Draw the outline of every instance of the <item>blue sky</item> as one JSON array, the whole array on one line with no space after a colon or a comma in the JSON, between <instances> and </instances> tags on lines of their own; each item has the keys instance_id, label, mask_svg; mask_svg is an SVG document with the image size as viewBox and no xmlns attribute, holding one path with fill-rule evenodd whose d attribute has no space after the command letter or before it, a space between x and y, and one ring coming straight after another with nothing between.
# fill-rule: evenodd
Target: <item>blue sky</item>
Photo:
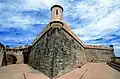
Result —
<instances>
[{"instance_id":1,"label":"blue sky","mask_svg":"<svg viewBox=\"0 0 120 79\"><path fill-rule=\"evenodd\" d=\"M63 21L69 24L73 32L86 44L104 45L109 46L107 45L113 44L115 49L115 54L118 56L120 56L120 0L0 0L0 42L4 44L5 45L9 45L12 47L32 44L33 41L39 34L43 29L47 23L49 23L51 15L50 8L53 5L57 3L58 5L58 3L62 5L64 9L63 17Z\"/></svg>"}]
</instances>

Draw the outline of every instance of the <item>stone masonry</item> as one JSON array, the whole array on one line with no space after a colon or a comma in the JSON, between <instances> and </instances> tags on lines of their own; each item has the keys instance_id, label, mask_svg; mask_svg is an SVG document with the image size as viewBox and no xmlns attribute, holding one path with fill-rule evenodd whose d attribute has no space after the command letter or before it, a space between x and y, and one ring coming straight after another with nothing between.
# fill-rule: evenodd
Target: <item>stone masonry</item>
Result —
<instances>
[{"instance_id":1,"label":"stone masonry","mask_svg":"<svg viewBox=\"0 0 120 79\"><path fill-rule=\"evenodd\" d=\"M53 5L51 8L51 17L50 21L46 26L44 29L36 39L34 40L32 45L30 46L25 47L21 48L22 47L16 48L5 48L1 43L0 46L0 66L8 64L8 65L13 64L21 64L23 63L28 64L34 68L34 69L38 70L52 79L62 75L78 67L80 68L80 67L89 62L97 63L101 62L105 62L109 60L110 58L115 56L114 53L114 49L112 45L108 46L110 47L100 46L90 45L86 45L71 31L70 26L63 22L62 23L63 8L59 5Z\"/></svg>"},{"instance_id":2,"label":"stone masonry","mask_svg":"<svg viewBox=\"0 0 120 79\"><path fill-rule=\"evenodd\" d=\"M95 62L93 63L105 62L109 60L111 56L112 57L115 56L113 52L113 50L103 49L96 49L98 48L94 49L90 48L85 48L85 51L87 62Z\"/></svg>"},{"instance_id":3,"label":"stone masonry","mask_svg":"<svg viewBox=\"0 0 120 79\"><path fill-rule=\"evenodd\" d=\"M70 28L66 23L62 22L62 14L63 8L59 5L55 5L51 7L51 11L52 15L51 22L47 24L45 28L40 34L37 39L35 39L31 48L31 50L28 61L28 64L37 70L38 70L51 78L55 77L54 78L64 74L72 70L77 67L81 67L83 65L88 62L106 62L110 57L114 56L113 50L114 51L113 47L104 47L96 46L84 45L78 37L72 32Z\"/></svg>"},{"instance_id":4,"label":"stone masonry","mask_svg":"<svg viewBox=\"0 0 120 79\"><path fill-rule=\"evenodd\" d=\"M0 68L3 64L4 58L5 49L4 45L0 43Z\"/></svg>"},{"instance_id":5,"label":"stone masonry","mask_svg":"<svg viewBox=\"0 0 120 79\"><path fill-rule=\"evenodd\" d=\"M23 63L27 64L28 62L28 57L30 52L30 48L32 47L28 46L24 46L22 47L20 46L16 48L9 48L8 44L6 47L1 46L0 49L0 58L1 64L2 66L14 64L23 64Z\"/></svg>"},{"instance_id":6,"label":"stone masonry","mask_svg":"<svg viewBox=\"0 0 120 79\"><path fill-rule=\"evenodd\" d=\"M46 32L35 44L32 48L31 51L32 49L30 57L29 61L30 60L29 64L36 69L42 72L50 77L58 76L67 72L71 70L72 69L74 69L77 65L78 64L82 65L83 64L85 63L85 53L83 47L73 38L62 28L52 28Z\"/></svg>"}]
</instances>

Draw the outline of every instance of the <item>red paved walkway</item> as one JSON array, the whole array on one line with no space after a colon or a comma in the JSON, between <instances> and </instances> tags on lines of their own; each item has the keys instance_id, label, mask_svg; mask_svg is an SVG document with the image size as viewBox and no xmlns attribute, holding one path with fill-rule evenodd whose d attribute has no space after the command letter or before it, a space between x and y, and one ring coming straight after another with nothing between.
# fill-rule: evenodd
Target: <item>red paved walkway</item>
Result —
<instances>
[{"instance_id":1,"label":"red paved walkway","mask_svg":"<svg viewBox=\"0 0 120 79\"><path fill-rule=\"evenodd\" d=\"M120 72L119 72L116 70L110 67L104 63L89 63L85 65L81 68L77 68L70 72L65 74L66 75L63 75L58 78L55 79L120 79ZM5 67L1 67L0 70L0 79L26 79L24 78L29 79L51 79L49 78L43 74L36 70L35 70L29 66L25 64L16 64L14 65L10 65Z\"/></svg>"}]
</instances>

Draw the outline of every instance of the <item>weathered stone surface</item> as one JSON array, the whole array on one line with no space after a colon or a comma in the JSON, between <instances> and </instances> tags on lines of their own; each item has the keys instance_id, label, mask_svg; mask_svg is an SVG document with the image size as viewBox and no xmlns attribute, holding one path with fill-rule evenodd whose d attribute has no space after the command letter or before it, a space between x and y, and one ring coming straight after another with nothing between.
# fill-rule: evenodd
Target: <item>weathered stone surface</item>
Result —
<instances>
[{"instance_id":1,"label":"weathered stone surface","mask_svg":"<svg viewBox=\"0 0 120 79\"><path fill-rule=\"evenodd\" d=\"M29 64L36 69L42 72L48 76L51 77L53 77L61 75L71 70L77 66L78 64L81 65L85 63L85 55L84 48L71 36L62 28L52 28L42 36L32 47L29 59Z\"/></svg>"},{"instance_id":2,"label":"weathered stone surface","mask_svg":"<svg viewBox=\"0 0 120 79\"><path fill-rule=\"evenodd\" d=\"M4 60L6 60L2 62L5 64L6 62L6 65L17 64L23 64L23 63L27 64L28 62L28 57L30 52L31 46L26 46L28 45L21 47L21 46L13 48L6 47L4 53Z\"/></svg>"},{"instance_id":3,"label":"weathered stone surface","mask_svg":"<svg viewBox=\"0 0 120 79\"><path fill-rule=\"evenodd\" d=\"M5 50L0 47L0 67L1 65L1 61L5 59L7 60L7 64L16 64L27 63L31 66L37 70L38 70L51 78L53 77L56 78L76 68L77 67L81 68L81 66L88 62L106 62L110 57L114 56L113 52L114 49L112 45L110 47L98 46L85 45L71 30L69 26L65 23L62 22L62 14L63 8L59 5L55 5L53 9L53 6L51 10L52 15L50 23L48 23L46 27L43 31L33 43L32 48L28 46L26 49L26 45L23 49L22 46L21 46L14 48L9 48L9 46L6 46L6 50L4 51ZM3 54L4 54L4 58L3 58ZM29 55L29 60L28 58ZM30 55L29 53L30 51ZM3 53L7 53L5 54Z\"/></svg>"},{"instance_id":4,"label":"weathered stone surface","mask_svg":"<svg viewBox=\"0 0 120 79\"><path fill-rule=\"evenodd\" d=\"M9 64L13 64L13 61L12 60L10 60L10 57L11 59L13 58L13 60L16 59L16 63L14 63L14 64L21 64L24 63L24 58L23 58L23 54L22 54L23 51L20 51L20 50L15 50L13 49L13 50L8 50L8 49L6 49L6 60L7 60L7 65L9 65ZM14 58L13 58L14 57Z\"/></svg>"},{"instance_id":5,"label":"weathered stone surface","mask_svg":"<svg viewBox=\"0 0 120 79\"><path fill-rule=\"evenodd\" d=\"M3 44L0 43L0 66L2 66L4 60L4 56L5 48L3 45Z\"/></svg>"},{"instance_id":6,"label":"weathered stone surface","mask_svg":"<svg viewBox=\"0 0 120 79\"><path fill-rule=\"evenodd\" d=\"M113 50L109 50L105 49L101 50L103 49L99 49L95 48L97 49L85 49L86 56L87 60L87 62L107 62L110 58L111 57L115 56Z\"/></svg>"}]
</instances>

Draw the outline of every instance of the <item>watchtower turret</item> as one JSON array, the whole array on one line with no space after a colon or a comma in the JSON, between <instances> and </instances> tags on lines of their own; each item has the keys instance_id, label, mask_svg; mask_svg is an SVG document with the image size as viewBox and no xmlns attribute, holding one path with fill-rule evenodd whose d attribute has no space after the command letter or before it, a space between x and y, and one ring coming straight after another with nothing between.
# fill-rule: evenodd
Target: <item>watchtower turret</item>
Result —
<instances>
[{"instance_id":1,"label":"watchtower turret","mask_svg":"<svg viewBox=\"0 0 120 79\"><path fill-rule=\"evenodd\" d=\"M57 4L55 6L54 4L51 8L51 22L54 21L62 21L62 18L63 10L62 6L61 6Z\"/></svg>"}]
</instances>

